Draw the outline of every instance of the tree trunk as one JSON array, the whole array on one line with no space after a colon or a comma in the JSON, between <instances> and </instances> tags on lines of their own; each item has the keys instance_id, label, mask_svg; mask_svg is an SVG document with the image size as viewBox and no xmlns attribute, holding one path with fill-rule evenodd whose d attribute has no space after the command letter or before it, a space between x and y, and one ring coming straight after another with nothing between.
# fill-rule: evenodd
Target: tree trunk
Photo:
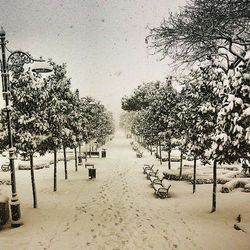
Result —
<instances>
[{"instance_id":1,"label":"tree trunk","mask_svg":"<svg viewBox=\"0 0 250 250\"><path fill-rule=\"evenodd\" d=\"M78 171L78 167L77 154L77 147L74 148L75 158L75 171L77 172Z\"/></svg>"},{"instance_id":2,"label":"tree trunk","mask_svg":"<svg viewBox=\"0 0 250 250\"><path fill-rule=\"evenodd\" d=\"M150 145L150 153L152 156L152 145Z\"/></svg>"},{"instance_id":3,"label":"tree trunk","mask_svg":"<svg viewBox=\"0 0 250 250\"><path fill-rule=\"evenodd\" d=\"M31 178L32 187L33 197L33 207L36 208L37 208L37 204L36 189L35 183L34 172L33 156L33 153L31 153L30 156L30 162Z\"/></svg>"},{"instance_id":4,"label":"tree trunk","mask_svg":"<svg viewBox=\"0 0 250 250\"><path fill-rule=\"evenodd\" d=\"M57 151L58 150L54 149L54 192L57 191Z\"/></svg>"},{"instance_id":5,"label":"tree trunk","mask_svg":"<svg viewBox=\"0 0 250 250\"><path fill-rule=\"evenodd\" d=\"M162 166L162 152L161 141L159 141L159 145L160 157L160 163Z\"/></svg>"},{"instance_id":6,"label":"tree trunk","mask_svg":"<svg viewBox=\"0 0 250 250\"><path fill-rule=\"evenodd\" d=\"M194 169L193 176L193 193L195 193L196 189L196 160L197 162L196 158L197 159L195 155L194 158L194 167L193 171Z\"/></svg>"},{"instance_id":7,"label":"tree trunk","mask_svg":"<svg viewBox=\"0 0 250 250\"><path fill-rule=\"evenodd\" d=\"M171 167L171 149L169 149L168 152L168 168L170 171Z\"/></svg>"},{"instance_id":8,"label":"tree trunk","mask_svg":"<svg viewBox=\"0 0 250 250\"><path fill-rule=\"evenodd\" d=\"M213 169L213 188L212 203L212 211L210 212L215 212L216 210L216 199L217 183L217 162L218 161L214 160Z\"/></svg>"},{"instance_id":9,"label":"tree trunk","mask_svg":"<svg viewBox=\"0 0 250 250\"><path fill-rule=\"evenodd\" d=\"M90 145L89 150L89 158L91 158L92 146L93 145Z\"/></svg>"},{"instance_id":10,"label":"tree trunk","mask_svg":"<svg viewBox=\"0 0 250 250\"><path fill-rule=\"evenodd\" d=\"M182 175L183 159L183 152L181 149L180 162L180 168L179 179L181 179Z\"/></svg>"},{"instance_id":11,"label":"tree trunk","mask_svg":"<svg viewBox=\"0 0 250 250\"><path fill-rule=\"evenodd\" d=\"M81 155L81 144L80 142L78 146L79 148L79 155Z\"/></svg>"},{"instance_id":12,"label":"tree trunk","mask_svg":"<svg viewBox=\"0 0 250 250\"><path fill-rule=\"evenodd\" d=\"M87 140L85 143L85 162L87 162L88 151L87 146Z\"/></svg>"},{"instance_id":13,"label":"tree trunk","mask_svg":"<svg viewBox=\"0 0 250 250\"><path fill-rule=\"evenodd\" d=\"M66 148L67 147L63 146L64 161L64 168L65 176L65 180L68 179L67 166L67 160L66 156L67 158L66 153Z\"/></svg>"}]
</instances>

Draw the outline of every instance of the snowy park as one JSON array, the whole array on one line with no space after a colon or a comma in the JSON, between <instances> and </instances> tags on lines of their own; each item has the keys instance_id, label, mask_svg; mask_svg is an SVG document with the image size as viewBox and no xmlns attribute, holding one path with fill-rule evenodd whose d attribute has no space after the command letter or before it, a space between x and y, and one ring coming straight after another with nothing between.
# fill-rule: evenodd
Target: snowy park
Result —
<instances>
[{"instance_id":1,"label":"snowy park","mask_svg":"<svg viewBox=\"0 0 250 250\"><path fill-rule=\"evenodd\" d=\"M53 166L35 171L39 204L37 209L32 208L32 194L30 182L30 170L16 170L19 194L19 198L22 204L22 216L24 225L16 229L5 228L1 230L1 249L249 249L250 216L249 209L249 193L242 192L242 188L236 189L229 193L218 193L218 208L216 213L210 213L212 184L198 185L196 194L192 194L192 186L190 182L171 180L168 198L164 199L156 198L150 182L143 173L143 164L153 164L161 173L166 170L167 164L160 165L159 161L146 150L142 158L137 158L130 145L131 139L126 139L124 131L117 131L114 139L107 144L107 158L88 158L88 162L92 162L96 168L96 179L90 180L84 164L75 171L74 160L69 160L68 175L68 180L64 179L63 163L58 165L58 191L53 193ZM1 192L6 194L10 191L8 185L1 185ZM237 223L241 226L242 230L233 229ZM239 224L236 218L240 213L242 220ZM42 162L49 163L50 159L45 157ZM174 164L173 169L178 169L178 165Z\"/></svg>"},{"instance_id":2,"label":"snowy park","mask_svg":"<svg viewBox=\"0 0 250 250\"><path fill-rule=\"evenodd\" d=\"M250 0L142 0L134 1L120 0L52 0L13 0L1 2L0 29L0 69L1 73L0 100L0 250L86 250L135 250L140 249L179 250L250 250L250 44Z\"/></svg>"}]
</instances>

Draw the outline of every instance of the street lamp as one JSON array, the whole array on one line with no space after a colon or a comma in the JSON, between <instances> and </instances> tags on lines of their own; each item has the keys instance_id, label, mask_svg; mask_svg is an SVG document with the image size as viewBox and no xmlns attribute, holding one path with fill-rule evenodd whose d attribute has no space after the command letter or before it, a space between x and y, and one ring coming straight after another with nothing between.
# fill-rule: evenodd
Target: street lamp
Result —
<instances>
[{"instance_id":1,"label":"street lamp","mask_svg":"<svg viewBox=\"0 0 250 250\"><path fill-rule=\"evenodd\" d=\"M26 64L36 62L45 62L41 59L34 59L28 54L18 50L13 52L6 58L6 43L5 36L6 34L2 27L0 33L0 42L2 55L1 66L2 85L2 89L5 101L5 108L3 109L6 113L8 131L9 153L10 168L11 178L11 187L12 195L10 204L11 214L12 219L11 224L12 227L18 227L22 225L21 216L20 203L17 195L16 186L15 170L14 161L15 149L13 143L12 133L11 126L11 114L10 99L9 101L10 95L9 70L13 71L15 75L16 74L21 74L24 70L23 66ZM52 72L47 67L43 70L41 65L37 72L34 67L33 71L36 72L43 73L48 72Z\"/></svg>"}]
</instances>

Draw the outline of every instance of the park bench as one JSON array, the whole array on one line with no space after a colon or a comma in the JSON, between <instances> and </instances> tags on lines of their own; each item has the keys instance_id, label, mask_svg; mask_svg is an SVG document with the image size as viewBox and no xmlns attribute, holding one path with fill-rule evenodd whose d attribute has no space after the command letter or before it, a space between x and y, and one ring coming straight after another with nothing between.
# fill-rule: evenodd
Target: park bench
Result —
<instances>
[{"instance_id":1,"label":"park bench","mask_svg":"<svg viewBox=\"0 0 250 250\"><path fill-rule=\"evenodd\" d=\"M137 151L136 153L136 157L139 158L141 158L143 156L143 152Z\"/></svg>"},{"instance_id":2,"label":"park bench","mask_svg":"<svg viewBox=\"0 0 250 250\"><path fill-rule=\"evenodd\" d=\"M171 186L171 185L167 180L163 179L162 181L157 180L153 181L152 185L156 196L158 199L158 197L162 199L167 197L168 195L169 190Z\"/></svg>"},{"instance_id":3,"label":"park bench","mask_svg":"<svg viewBox=\"0 0 250 250\"><path fill-rule=\"evenodd\" d=\"M150 180L152 187L154 183L155 185L156 183L161 184L164 178L164 176L162 173L160 177L158 173L157 175L153 175L149 176L149 180Z\"/></svg>"},{"instance_id":4,"label":"park bench","mask_svg":"<svg viewBox=\"0 0 250 250\"><path fill-rule=\"evenodd\" d=\"M152 176L157 176L157 174L159 170L158 168L156 171L152 170L146 170L147 179L151 178L149 177Z\"/></svg>"},{"instance_id":5,"label":"park bench","mask_svg":"<svg viewBox=\"0 0 250 250\"><path fill-rule=\"evenodd\" d=\"M155 165L151 165L151 166L147 164L144 164L143 169L143 173L146 174L146 170L153 170L153 166Z\"/></svg>"},{"instance_id":6,"label":"park bench","mask_svg":"<svg viewBox=\"0 0 250 250\"><path fill-rule=\"evenodd\" d=\"M94 164L92 163L85 163L85 168L89 168L88 167L94 168Z\"/></svg>"},{"instance_id":7,"label":"park bench","mask_svg":"<svg viewBox=\"0 0 250 250\"><path fill-rule=\"evenodd\" d=\"M96 157L100 158L100 152L96 151L89 151L88 153L87 151L87 156L92 157Z\"/></svg>"},{"instance_id":8,"label":"park bench","mask_svg":"<svg viewBox=\"0 0 250 250\"><path fill-rule=\"evenodd\" d=\"M155 180L156 181L160 180L158 176L156 175L151 175L150 174L149 179L151 183L151 186Z\"/></svg>"},{"instance_id":9,"label":"park bench","mask_svg":"<svg viewBox=\"0 0 250 250\"><path fill-rule=\"evenodd\" d=\"M143 171L143 173L147 175L151 172L155 172L153 169L153 164L152 166L146 167L145 168Z\"/></svg>"},{"instance_id":10,"label":"park bench","mask_svg":"<svg viewBox=\"0 0 250 250\"><path fill-rule=\"evenodd\" d=\"M8 172L10 170L10 166L9 163L5 163L1 165L1 170L4 172Z\"/></svg>"},{"instance_id":11,"label":"park bench","mask_svg":"<svg viewBox=\"0 0 250 250\"><path fill-rule=\"evenodd\" d=\"M154 171L153 168L154 165L152 165L144 164L143 171L143 173L147 175L147 177L150 181L155 193L156 197L158 198L158 197L162 199L167 197L168 195L169 188L171 187L170 183L165 179L164 180L164 175L159 176L158 172L159 170Z\"/></svg>"}]
</instances>

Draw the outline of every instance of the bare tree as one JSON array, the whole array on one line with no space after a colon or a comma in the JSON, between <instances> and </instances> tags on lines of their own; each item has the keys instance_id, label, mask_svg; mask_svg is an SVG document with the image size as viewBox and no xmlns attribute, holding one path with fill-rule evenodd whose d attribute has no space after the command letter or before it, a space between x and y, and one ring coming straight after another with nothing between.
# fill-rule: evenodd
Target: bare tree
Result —
<instances>
[{"instance_id":1,"label":"bare tree","mask_svg":"<svg viewBox=\"0 0 250 250\"><path fill-rule=\"evenodd\" d=\"M163 21L159 27L154 28L150 28L150 32L145 41L155 54L160 53L164 57L169 56L177 63L192 64L198 61L203 61L207 59L212 59L216 65L222 68L226 72L231 68L235 68L239 63L246 60L244 57L250 45L250 0L192 0L177 13L170 13L169 18Z\"/></svg>"}]
</instances>

